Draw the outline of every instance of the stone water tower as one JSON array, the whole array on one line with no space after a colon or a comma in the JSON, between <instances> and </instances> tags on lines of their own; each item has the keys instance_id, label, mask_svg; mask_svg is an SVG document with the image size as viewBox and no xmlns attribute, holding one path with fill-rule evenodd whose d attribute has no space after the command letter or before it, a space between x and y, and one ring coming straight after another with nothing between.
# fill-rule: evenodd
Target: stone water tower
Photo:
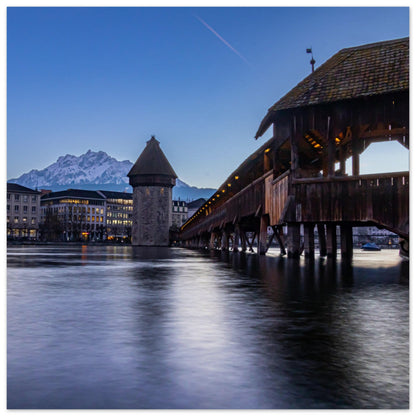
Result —
<instances>
[{"instance_id":1,"label":"stone water tower","mask_svg":"<svg viewBox=\"0 0 416 416\"><path fill-rule=\"evenodd\" d=\"M132 233L132 245L139 246L169 246L169 228L171 223L172 213L172 187L175 186L177 175L159 146L159 142L152 136L145 148L137 160L128 174L130 184L133 188L133 210Z\"/></svg>"}]
</instances>

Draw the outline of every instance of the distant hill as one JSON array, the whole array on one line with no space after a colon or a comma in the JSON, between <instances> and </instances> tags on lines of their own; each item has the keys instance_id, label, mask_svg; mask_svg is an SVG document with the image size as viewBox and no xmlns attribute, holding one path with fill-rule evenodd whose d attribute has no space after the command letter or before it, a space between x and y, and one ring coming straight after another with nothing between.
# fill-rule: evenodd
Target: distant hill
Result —
<instances>
[{"instance_id":1,"label":"distant hill","mask_svg":"<svg viewBox=\"0 0 416 416\"><path fill-rule=\"evenodd\" d=\"M89 151L81 156L67 155L59 157L56 162L41 170L34 169L28 172L23 174L19 177L8 180L8 182L15 183L34 189L50 189L54 191L64 190L69 188L93 190L98 189L125 192L132 192L132 188L129 184L127 174L132 167L133 163L127 160L119 161L102 151L97 152ZM187 184L178 179L176 181L177 185L173 189L173 199L180 199L186 201L192 201L199 198L204 198L208 199L216 190L211 188L198 188Z\"/></svg>"}]
</instances>

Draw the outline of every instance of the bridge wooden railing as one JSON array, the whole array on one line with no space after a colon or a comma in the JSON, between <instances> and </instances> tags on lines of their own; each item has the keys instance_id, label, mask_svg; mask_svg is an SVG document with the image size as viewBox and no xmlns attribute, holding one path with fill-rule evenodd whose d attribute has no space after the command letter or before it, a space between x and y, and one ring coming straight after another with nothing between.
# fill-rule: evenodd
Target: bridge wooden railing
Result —
<instances>
[{"instance_id":1,"label":"bridge wooden railing","mask_svg":"<svg viewBox=\"0 0 416 416\"><path fill-rule=\"evenodd\" d=\"M269 171L264 175L258 178L220 206L216 208L215 206L209 209L209 215L202 216L189 224L185 224L181 233L182 238L186 239L199 234L219 228L228 223L232 223L239 219L253 215L262 208L265 198L265 178L272 176L273 172Z\"/></svg>"},{"instance_id":2,"label":"bridge wooden railing","mask_svg":"<svg viewBox=\"0 0 416 416\"><path fill-rule=\"evenodd\" d=\"M184 226L181 235L184 240L200 234L222 228L227 224L232 224L247 217L263 214L269 214L270 225L278 225L288 221L288 214L292 220L300 223L337 222L366 223L374 223L392 231L406 238L409 234L409 172L404 172L355 176L350 176L326 178L313 178L291 179L289 170L277 178L273 179L273 172L270 171L263 175L218 207L214 206L208 210L209 214L201 217ZM286 211L289 198L290 181L293 185L292 189L295 213Z\"/></svg>"},{"instance_id":3,"label":"bridge wooden railing","mask_svg":"<svg viewBox=\"0 0 416 416\"><path fill-rule=\"evenodd\" d=\"M295 187L296 217L296 222L334 222L338 221L361 222L373 222L407 238L409 233L408 223L409 215L409 172L392 173L328 178L315 178L293 179L292 183Z\"/></svg>"},{"instance_id":4,"label":"bridge wooden railing","mask_svg":"<svg viewBox=\"0 0 416 416\"><path fill-rule=\"evenodd\" d=\"M265 179L265 208L264 213L269 214L270 224L277 225L280 221L284 212L285 206L288 199L289 183L289 175L290 171L286 171L285 173L274 179L272 175L267 176Z\"/></svg>"}]
</instances>

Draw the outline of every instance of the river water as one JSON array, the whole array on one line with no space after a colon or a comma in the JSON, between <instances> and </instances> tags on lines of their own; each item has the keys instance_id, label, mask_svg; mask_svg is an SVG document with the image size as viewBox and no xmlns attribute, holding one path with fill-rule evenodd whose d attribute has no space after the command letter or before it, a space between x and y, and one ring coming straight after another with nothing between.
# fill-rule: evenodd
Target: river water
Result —
<instances>
[{"instance_id":1,"label":"river water","mask_svg":"<svg viewBox=\"0 0 416 416\"><path fill-rule=\"evenodd\" d=\"M312 264L281 257L273 250L267 257L251 254L193 251L180 248L142 248L106 246L12 246L8 248L7 347L8 408L53 408L57 409L122 408L260 409L371 408L409 408L409 263L402 262L396 250L376 252L355 252L353 267L317 258Z\"/></svg>"}]
</instances>

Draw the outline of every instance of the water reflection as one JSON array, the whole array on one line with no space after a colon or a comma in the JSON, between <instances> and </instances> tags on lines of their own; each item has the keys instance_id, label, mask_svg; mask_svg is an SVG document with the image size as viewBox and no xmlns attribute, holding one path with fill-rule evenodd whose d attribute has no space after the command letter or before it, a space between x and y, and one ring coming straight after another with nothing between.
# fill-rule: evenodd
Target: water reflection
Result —
<instances>
[{"instance_id":1,"label":"water reflection","mask_svg":"<svg viewBox=\"0 0 416 416\"><path fill-rule=\"evenodd\" d=\"M395 252L383 252L382 259L374 254L356 253L352 267L340 262L317 258L313 262L309 261L240 253L202 252L179 249L86 246L82 247L11 247L8 252L8 408L340 408L407 408L409 403L408 300L408 263L402 263Z\"/></svg>"}]
</instances>

